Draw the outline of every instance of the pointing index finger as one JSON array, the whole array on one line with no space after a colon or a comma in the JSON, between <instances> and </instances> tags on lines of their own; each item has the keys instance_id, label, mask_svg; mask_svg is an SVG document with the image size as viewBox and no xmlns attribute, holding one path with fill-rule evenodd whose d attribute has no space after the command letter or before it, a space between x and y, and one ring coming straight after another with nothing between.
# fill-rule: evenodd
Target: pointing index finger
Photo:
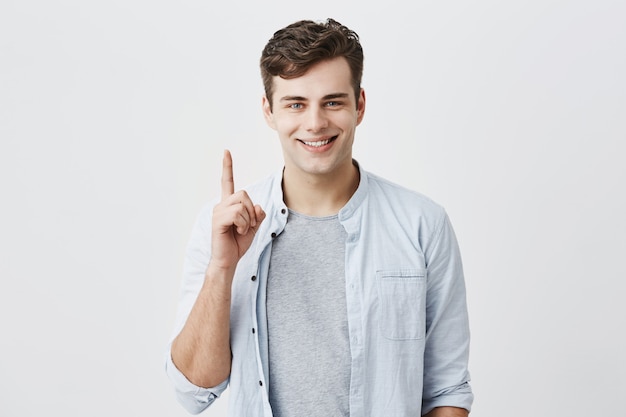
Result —
<instances>
[{"instance_id":1,"label":"pointing index finger","mask_svg":"<svg viewBox=\"0 0 626 417\"><path fill-rule=\"evenodd\" d=\"M231 195L234 194L234 181L233 174L232 157L229 151L225 149L223 159L223 168L221 181L222 193L222 200L224 200Z\"/></svg>"}]
</instances>

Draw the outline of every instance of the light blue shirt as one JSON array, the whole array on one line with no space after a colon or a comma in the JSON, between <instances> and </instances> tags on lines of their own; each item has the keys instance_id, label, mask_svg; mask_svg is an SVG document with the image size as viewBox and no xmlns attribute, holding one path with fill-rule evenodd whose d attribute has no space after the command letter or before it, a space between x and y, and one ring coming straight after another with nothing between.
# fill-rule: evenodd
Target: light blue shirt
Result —
<instances>
[{"instance_id":1,"label":"light blue shirt","mask_svg":"<svg viewBox=\"0 0 626 417\"><path fill-rule=\"evenodd\" d=\"M465 288L461 259L455 235L445 210L427 197L394 184L360 169L360 183L358 189L339 213L339 220L347 232L345 270L347 311L351 357L350 417L382 416L415 417L428 412L435 407L452 406L470 409L473 399L468 373L469 330ZM287 222L288 211L282 198L282 171L246 189L254 202L261 205L267 214L250 248L238 264L233 282L230 323L232 362L230 378L217 387L203 388L193 385L173 364L169 352L166 361L166 372L173 383L180 403L190 412L196 414L208 407L230 384L229 414L233 416L260 417L272 416L268 395L268 348L265 297L272 239L281 233ZM175 335L181 330L200 290L210 257L212 203L203 209L195 225L187 251Z\"/></svg>"}]
</instances>

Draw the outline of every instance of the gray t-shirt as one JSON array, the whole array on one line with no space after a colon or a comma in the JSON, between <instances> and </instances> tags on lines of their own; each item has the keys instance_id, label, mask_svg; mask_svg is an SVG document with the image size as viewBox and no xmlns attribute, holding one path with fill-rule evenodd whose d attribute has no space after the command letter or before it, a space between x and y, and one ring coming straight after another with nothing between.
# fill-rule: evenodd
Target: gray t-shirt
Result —
<instances>
[{"instance_id":1,"label":"gray t-shirt","mask_svg":"<svg viewBox=\"0 0 626 417\"><path fill-rule=\"evenodd\" d=\"M273 241L268 280L266 305L267 309L269 353L269 398L275 417L327 417L349 416L350 365L351 361L348 330L345 282L345 245L346 233L337 216L321 217L310 217L291 211L284 231Z\"/></svg>"}]
</instances>

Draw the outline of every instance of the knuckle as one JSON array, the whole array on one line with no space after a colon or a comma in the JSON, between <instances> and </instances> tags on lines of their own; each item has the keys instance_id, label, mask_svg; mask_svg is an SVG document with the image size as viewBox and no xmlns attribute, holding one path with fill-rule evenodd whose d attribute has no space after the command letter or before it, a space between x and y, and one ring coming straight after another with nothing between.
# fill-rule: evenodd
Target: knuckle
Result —
<instances>
[{"instance_id":1,"label":"knuckle","mask_svg":"<svg viewBox=\"0 0 626 417\"><path fill-rule=\"evenodd\" d=\"M246 191L244 190L239 190L235 195L240 199L238 200L245 201L250 200L250 199Z\"/></svg>"}]
</instances>

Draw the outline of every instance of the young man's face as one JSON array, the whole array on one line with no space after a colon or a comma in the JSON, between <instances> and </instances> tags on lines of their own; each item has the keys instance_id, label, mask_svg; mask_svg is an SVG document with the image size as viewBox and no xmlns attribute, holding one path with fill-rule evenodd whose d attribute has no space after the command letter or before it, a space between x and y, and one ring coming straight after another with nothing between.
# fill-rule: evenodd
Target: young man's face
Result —
<instances>
[{"instance_id":1,"label":"young man's face","mask_svg":"<svg viewBox=\"0 0 626 417\"><path fill-rule=\"evenodd\" d=\"M263 102L264 115L269 126L276 130L280 139L285 161L285 173L291 175L314 175L325 176L343 172L352 164L352 148L356 126L362 121L365 107L365 96L362 89L358 98L358 105L351 82L350 68L345 58L341 57L318 63L302 76L292 79L274 78L273 109L265 96Z\"/></svg>"}]
</instances>

